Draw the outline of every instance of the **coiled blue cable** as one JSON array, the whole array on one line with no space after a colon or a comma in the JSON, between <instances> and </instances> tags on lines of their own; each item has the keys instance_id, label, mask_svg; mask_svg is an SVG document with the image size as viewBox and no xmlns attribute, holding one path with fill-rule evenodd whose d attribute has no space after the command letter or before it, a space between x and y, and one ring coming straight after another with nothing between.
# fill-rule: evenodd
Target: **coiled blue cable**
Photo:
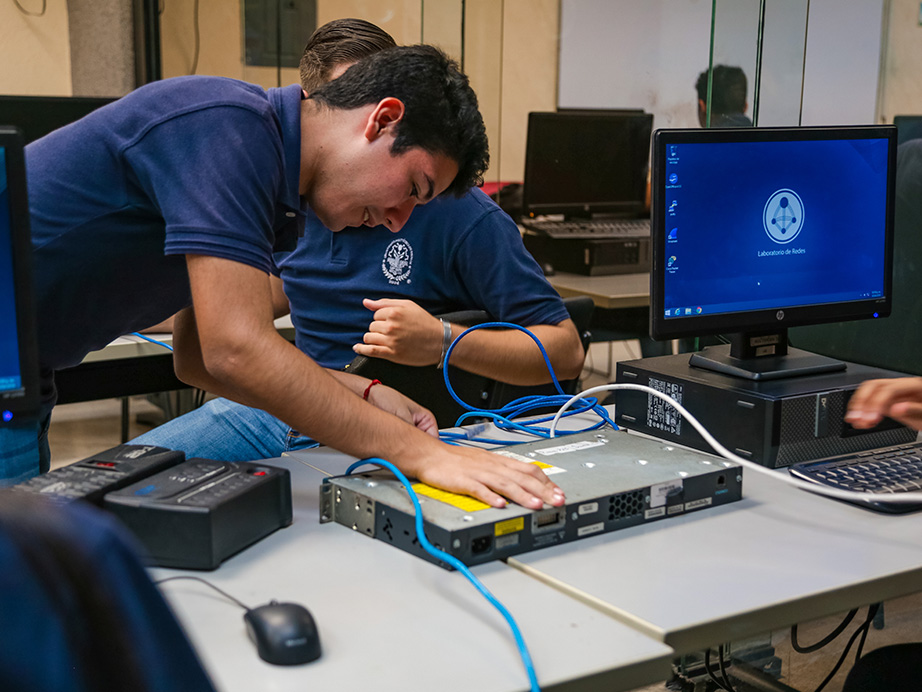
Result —
<instances>
[{"instance_id":1,"label":"coiled blue cable","mask_svg":"<svg viewBox=\"0 0 922 692\"><path fill-rule=\"evenodd\" d=\"M540 692L533 664L520 630L512 615L469 569L466 565L455 557L437 548L431 544L425 534L421 507L417 496L406 476L394 464L379 458L369 458L352 463L346 470L346 475L350 475L357 467L367 464L375 464L390 470L405 487L414 506L416 531L420 546L428 553L437 559L445 562L464 575L497 610L503 615L511 629L528 676L532 692Z\"/></svg>"},{"instance_id":2,"label":"coiled blue cable","mask_svg":"<svg viewBox=\"0 0 922 692\"><path fill-rule=\"evenodd\" d=\"M443 377L449 395L467 411L457 419L456 426L461 426L470 418L489 418L500 429L521 432L545 438L551 438L551 429L540 424L554 419L553 415L531 419L527 424L515 422L513 418L525 415L537 409L548 408L559 408L572 398L563 392L545 348L538 338L525 327L508 322L486 322L465 329L450 345L445 354ZM534 395L522 397L496 409L480 409L461 400L452 387L449 379L448 364L453 350L460 340L471 332L479 329L495 327L518 330L528 335L538 346L552 379L557 395ZM580 430L569 431L565 434L595 430L607 424L618 430L617 426L595 397L580 400L563 415L570 416L592 411L600 417L600 421ZM456 440L476 439L481 442L508 445L510 441L483 438L470 433L442 432L439 437L448 442Z\"/></svg>"}]
</instances>

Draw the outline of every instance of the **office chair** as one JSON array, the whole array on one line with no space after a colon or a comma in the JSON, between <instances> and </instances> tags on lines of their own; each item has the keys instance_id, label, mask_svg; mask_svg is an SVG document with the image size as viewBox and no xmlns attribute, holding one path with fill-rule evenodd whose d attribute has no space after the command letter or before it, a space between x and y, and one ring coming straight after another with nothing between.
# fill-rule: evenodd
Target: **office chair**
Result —
<instances>
[{"instance_id":1,"label":"office chair","mask_svg":"<svg viewBox=\"0 0 922 692\"><path fill-rule=\"evenodd\" d=\"M468 411L452 399L445 386L442 371L434 366L408 366L377 358L358 356L344 369L371 379L377 379L432 411L440 428L454 426L458 417ZM449 377L452 387L459 398L470 405L483 409L496 409L521 396L557 394L552 383L533 386L514 386L456 368L450 366ZM588 348L591 336L589 325L594 307L592 299L587 297L573 297L563 301L578 331L585 354ZM469 310L440 315L443 319L467 327L491 321L490 316L483 310ZM559 382L565 393L573 394L579 391L579 378Z\"/></svg>"}]
</instances>

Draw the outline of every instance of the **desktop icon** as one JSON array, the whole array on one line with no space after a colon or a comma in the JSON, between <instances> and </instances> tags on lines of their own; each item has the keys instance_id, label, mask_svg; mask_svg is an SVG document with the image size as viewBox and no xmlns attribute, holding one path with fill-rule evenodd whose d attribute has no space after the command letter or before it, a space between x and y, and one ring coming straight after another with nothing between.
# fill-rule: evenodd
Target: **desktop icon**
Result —
<instances>
[{"instance_id":1,"label":"desktop icon","mask_svg":"<svg viewBox=\"0 0 922 692\"><path fill-rule=\"evenodd\" d=\"M668 181L670 184L674 184L678 181L678 177L676 173L673 173L668 176Z\"/></svg>"},{"instance_id":2,"label":"desktop icon","mask_svg":"<svg viewBox=\"0 0 922 692\"><path fill-rule=\"evenodd\" d=\"M677 257L675 256L670 256L667 262L667 266L672 268L677 260Z\"/></svg>"},{"instance_id":3,"label":"desktop icon","mask_svg":"<svg viewBox=\"0 0 922 692\"><path fill-rule=\"evenodd\" d=\"M804 213L804 205L797 193L789 189L779 189L768 198L763 210L763 224L766 232L773 241L779 244L787 244L799 235L803 225Z\"/></svg>"},{"instance_id":4,"label":"desktop icon","mask_svg":"<svg viewBox=\"0 0 922 692\"><path fill-rule=\"evenodd\" d=\"M676 240L677 238L677 227L671 230L668 235L668 240Z\"/></svg>"},{"instance_id":5,"label":"desktop icon","mask_svg":"<svg viewBox=\"0 0 922 692\"><path fill-rule=\"evenodd\" d=\"M677 206L677 200L673 200L670 205L668 209L669 213L674 213L675 210Z\"/></svg>"}]
</instances>

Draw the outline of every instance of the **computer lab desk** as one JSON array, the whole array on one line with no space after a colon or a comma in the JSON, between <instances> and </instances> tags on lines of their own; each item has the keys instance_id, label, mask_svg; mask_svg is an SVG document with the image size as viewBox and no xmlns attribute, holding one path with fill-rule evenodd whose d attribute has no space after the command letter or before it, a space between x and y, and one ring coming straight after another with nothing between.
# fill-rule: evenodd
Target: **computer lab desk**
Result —
<instances>
[{"instance_id":1,"label":"computer lab desk","mask_svg":"<svg viewBox=\"0 0 922 692\"><path fill-rule=\"evenodd\" d=\"M588 296L592 298L597 308L608 309L619 309L649 306L649 272L602 276L589 276L558 272L546 277L548 281L562 297Z\"/></svg>"},{"instance_id":2,"label":"computer lab desk","mask_svg":"<svg viewBox=\"0 0 922 692\"><path fill-rule=\"evenodd\" d=\"M322 447L267 462L290 469L293 489L294 522L233 557L212 572L152 569L154 579L183 574L203 577L253 608L274 599L301 603L311 610L318 624L323 650L321 660L301 666L281 667L262 662L246 634L241 609L202 584L184 580L163 584L161 589L177 613L220 692L328 690L449 690L485 692L528 689L528 680L507 623L461 574L446 570L338 524L319 524L319 487L326 474L342 474L352 459ZM475 567L473 571L518 620L543 690L628 690L668 678L673 649L500 561Z\"/></svg>"},{"instance_id":3,"label":"computer lab desk","mask_svg":"<svg viewBox=\"0 0 922 692\"><path fill-rule=\"evenodd\" d=\"M508 564L671 646L681 655L870 604L922 591L922 512L902 515L885 515L795 489L745 469L742 501L510 558Z\"/></svg>"},{"instance_id":4,"label":"computer lab desk","mask_svg":"<svg viewBox=\"0 0 922 692\"><path fill-rule=\"evenodd\" d=\"M134 335L128 335L118 338L103 348L88 354L79 365L55 372L55 380L58 391L58 404L131 396L185 388L189 387L175 376L171 351L163 345L152 343ZM275 325L281 335L290 341L294 341L294 330L289 315L276 320ZM148 334L150 338L156 339L168 345L172 345L172 334Z\"/></svg>"},{"instance_id":5,"label":"computer lab desk","mask_svg":"<svg viewBox=\"0 0 922 692\"><path fill-rule=\"evenodd\" d=\"M624 690L668 678L670 658L873 603L922 591L922 514L884 515L807 493L744 470L743 500L525 554L473 569L519 620L543 688ZM272 598L302 602L315 612L326 652L319 663L286 671L260 662L246 638L239 609L194 582L163 585L221 690L249 690L254 680L266 680L265 689L287 690L308 683L357 685L373 682L376 689L525 689L526 679L506 625L462 577L337 524L317 524L320 483L325 473L341 474L353 459L326 449L298 453L273 461L293 471L295 522L204 576L250 605L259 605ZM527 436L490 431L486 434L528 441ZM154 570L155 576L182 573L174 570Z\"/></svg>"}]
</instances>

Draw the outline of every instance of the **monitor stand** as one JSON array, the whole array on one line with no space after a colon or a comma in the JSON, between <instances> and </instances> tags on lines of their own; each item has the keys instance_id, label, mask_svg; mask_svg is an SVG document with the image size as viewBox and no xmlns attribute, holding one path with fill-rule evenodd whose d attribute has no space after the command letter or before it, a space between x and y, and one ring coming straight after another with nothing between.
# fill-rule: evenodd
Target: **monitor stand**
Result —
<instances>
[{"instance_id":1,"label":"monitor stand","mask_svg":"<svg viewBox=\"0 0 922 692\"><path fill-rule=\"evenodd\" d=\"M741 333L732 335L730 344L707 347L691 355L689 365L751 380L772 380L846 370L846 362L788 346L787 330L769 333Z\"/></svg>"}]
</instances>

